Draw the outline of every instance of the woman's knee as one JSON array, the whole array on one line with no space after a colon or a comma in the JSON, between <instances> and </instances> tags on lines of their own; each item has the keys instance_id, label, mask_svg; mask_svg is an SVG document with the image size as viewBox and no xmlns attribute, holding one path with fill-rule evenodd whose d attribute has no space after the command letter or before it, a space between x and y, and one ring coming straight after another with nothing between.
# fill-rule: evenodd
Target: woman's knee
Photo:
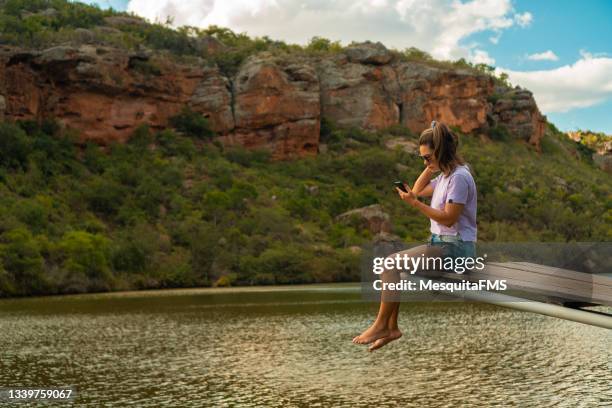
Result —
<instances>
[{"instance_id":1,"label":"woman's knee","mask_svg":"<svg viewBox=\"0 0 612 408\"><path fill-rule=\"evenodd\" d=\"M420 260L411 260L414 258L422 258L436 254L438 249L432 248L427 245L420 245L415 247L393 253L384 258L383 263L383 274L386 272L409 272L413 269L415 265L419 265L424 261Z\"/></svg>"}]
</instances>

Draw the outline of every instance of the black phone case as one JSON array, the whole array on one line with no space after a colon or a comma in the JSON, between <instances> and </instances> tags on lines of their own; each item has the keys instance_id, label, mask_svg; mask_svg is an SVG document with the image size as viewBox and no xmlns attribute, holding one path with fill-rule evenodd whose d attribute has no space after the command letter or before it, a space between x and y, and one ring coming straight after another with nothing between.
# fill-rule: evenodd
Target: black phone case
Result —
<instances>
[{"instance_id":1,"label":"black phone case","mask_svg":"<svg viewBox=\"0 0 612 408\"><path fill-rule=\"evenodd\" d=\"M399 190L403 190L402 191L407 193L407 192L403 184L403 182L399 181L395 181L394 184L397 187L401 189Z\"/></svg>"}]
</instances>

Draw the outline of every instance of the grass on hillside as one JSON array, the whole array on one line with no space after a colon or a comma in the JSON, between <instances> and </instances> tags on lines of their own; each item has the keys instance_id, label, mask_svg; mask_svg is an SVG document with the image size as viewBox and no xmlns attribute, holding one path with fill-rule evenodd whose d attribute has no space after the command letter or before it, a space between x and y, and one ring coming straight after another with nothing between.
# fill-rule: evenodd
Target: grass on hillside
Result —
<instances>
[{"instance_id":1,"label":"grass on hillside","mask_svg":"<svg viewBox=\"0 0 612 408\"><path fill-rule=\"evenodd\" d=\"M413 183L422 169L422 162L414 155L384 148L384 139L394 137L416 138L406 129L396 128L376 133L326 126L322 141L328 145L328 153L289 162L271 162L266 151L248 151L241 148L224 148L216 142L171 130L154 133L142 126L126 145L114 144L106 151L91 142L81 149L73 143L75 137L52 122L0 123L0 292L5 295L77 292L120 289L218 285L242 285L342 281L359 280L359 255L350 248L371 241L371 233L358 224L334 222L337 214L377 202L390 214L395 233L408 243L426 240L430 221L399 200L392 183L397 178ZM479 241L609 241L612 237L612 180L585 158L575 144L550 125L543 142L541 155L524 143L515 140L483 142L472 136L461 135L461 151L475 172L478 194Z\"/></svg>"}]
</instances>

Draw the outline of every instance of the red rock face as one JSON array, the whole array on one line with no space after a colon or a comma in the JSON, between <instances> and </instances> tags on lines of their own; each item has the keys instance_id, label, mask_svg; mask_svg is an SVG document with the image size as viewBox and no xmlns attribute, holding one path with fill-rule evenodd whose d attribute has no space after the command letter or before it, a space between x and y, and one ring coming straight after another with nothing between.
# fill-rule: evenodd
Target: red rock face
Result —
<instances>
[{"instance_id":1,"label":"red rock face","mask_svg":"<svg viewBox=\"0 0 612 408\"><path fill-rule=\"evenodd\" d=\"M316 155L318 147L318 138L320 130L320 121L313 119L307 119L299 121L283 123L272 127L268 129L264 128L247 130L248 129L239 129L226 135L217 137L224 145L239 145L249 149L266 149L272 152L272 159L289 159L299 157Z\"/></svg>"},{"instance_id":2,"label":"red rock face","mask_svg":"<svg viewBox=\"0 0 612 408\"><path fill-rule=\"evenodd\" d=\"M208 119L212 130L221 134L226 134L233 130L235 126L234 117L232 110L232 101L230 81L220 74L219 70L215 68L205 68L203 72L203 77L189 99L188 105L196 112L200 112Z\"/></svg>"},{"instance_id":3,"label":"red rock face","mask_svg":"<svg viewBox=\"0 0 612 408\"><path fill-rule=\"evenodd\" d=\"M319 62L318 69L321 86L322 116L342 125L353 126L374 130L379 130L399 123L418 134L429 126L432 120L440 121L452 126L456 126L464 133L487 134L491 128L502 125L517 138L524 140L539 148L539 142L544 133L546 120L540 113L530 91L495 87L493 78L462 69L442 69L422 63L395 61L392 55L379 44L365 43L351 48L344 54ZM503 101L509 98L521 101L508 105ZM494 95L497 100L497 105L490 102Z\"/></svg>"},{"instance_id":4,"label":"red rock face","mask_svg":"<svg viewBox=\"0 0 612 408\"><path fill-rule=\"evenodd\" d=\"M234 81L235 129L226 136L222 136L219 140L227 144L239 144L252 148L265 148L272 151L272 158L279 159L312 155L317 154L320 129L319 83L314 69L306 63L293 63L276 59L265 54L256 58L252 58L241 67Z\"/></svg>"},{"instance_id":5,"label":"red rock face","mask_svg":"<svg viewBox=\"0 0 612 408\"><path fill-rule=\"evenodd\" d=\"M418 134L429 126L432 120L440 121L450 125L458 126L462 132L467 133L478 131L486 124L487 110L487 95L491 92L493 85L491 78L467 73L443 70L418 64L398 64L399 80L402 85L400 98L402 102L402 124Z\"/></svg>"},{"instance_id":6,"label":"red rock face","mask_svg":"<svg viewBox=\"0 0 612 408\"><path fill-rule=\"evenodd\" d=\"M190 65L170 61L161 54L131 53L116 48L88 45L78 47L60 46L41 51L27 51L8 47L0 48L0 119L38 119L54 117L66 126L78 130L82 139L105 143L127 140L138 126L146 123L157 129L165 128L170 118L187 105L207 118L219 141L228 145L239 144L249 148L264 148L270 150L274 159L287 159L317 154L321 116L341 126L355 126L375 131L400 123L418 134L435 119L458 127L465 133L486 134L492 127L503 126L513 135L538 147L546 125L546 119L539 111L529 90L495 87L492 78L465 70L436 68L422 63L401 62L381 44L365 43L351 47L343 54L321 58L294 57L277 57L263 52L248 59L233 78L226 78L216 69L197 63Z\"/></svg>"},{"instance_id":7,"label":"red rock face","mask_svg":"<svg viewBox=\"0 0 612 408\"><path fill-rule=\"evenodd\" d=\"M170 117L177 114L183 106L187 104L196 87L202 81L202 71L191 67L169 64L161 59L130 56L123 51L89 46L79 48L57 47L38 53L34 52L20 56L4 51L0 58L0 82L7 99L6 117L14 119L40 119L44 117L55 117L67 127L77 129L83 140L92 140L102 143L114 141L124 142L139 125L147 123L154 128L165 128Z\"/></svg>"},{"instance_id":8,"label":"red rock face","mask_svg":"<svg viewBox=\"0 0 612 408\"><path fill-rule=\"evenodd\" d=\"M452 126L456 126L464 133L487 134L491 128L500 125L505 126L511 134L534 145L539 149L539 141L544 134L546 119L540 113L529 91L495 88L493 78L464 70L441 69L421 63L393 61L390 57L387 63L368 64L340 56L320 63L319 69L321 84L322 115L336 123L376 130L400 123L418 134L429 126L432 120L440 121ZM496 92L500 100L511 98L521 99L520 104L507 106L500 102L495 106L489 101Z\"/></svg>"},{"instance_id":9,"label":"red rock face","mask_svg":"<svg viewBox=\"0 0 612 408\"><path fill-rule=\"evenodd\" d=\"M540 140L544 134L546 127L546 118L539 111L531 92L523 89L503 89L497 88L495 93L498 97L497 101L491 105L490 115L494 123L504 126L511 134L520 139L528 142L540 151Z\"/></svg>"},{"instance_id":10,"label":"red rock face","mask_svg":"<svg viewBox=\"0 0 612 408\"><path fill-rule=\"evenodd\" d=\"M387 88L387 84L394 82L395 76L394 70L388 66L365 65L365 64L351 62L346 56L342 55L333 59L321 61L318 68L321 88L322 115L341 126L354 126L372 130L382 129L399 123L400 115L399 108L392 95Z\"/></svg>"}]
</instances>

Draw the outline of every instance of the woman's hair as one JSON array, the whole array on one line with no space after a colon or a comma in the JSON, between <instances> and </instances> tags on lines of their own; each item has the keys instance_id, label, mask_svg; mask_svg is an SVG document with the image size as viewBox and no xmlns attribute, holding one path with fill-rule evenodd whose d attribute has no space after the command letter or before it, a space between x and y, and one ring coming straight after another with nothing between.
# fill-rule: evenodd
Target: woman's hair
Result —
<instances>
[{"instance_id":1,"label":"woman's hair","mask_svg":"<svg viewBox=\"0 0 612 408\"><path fill-rule=\"evenodd\" d=\"M432 126L422 132L419 139L419 145L427 145L433 151L433 155L438 162L439 168L445 173L453 171L456 166L466 164L461 156L457 153L458 141L458 137L449 129L447 125L441 122L432 121Z\"/></svg>"}]
</instances>

